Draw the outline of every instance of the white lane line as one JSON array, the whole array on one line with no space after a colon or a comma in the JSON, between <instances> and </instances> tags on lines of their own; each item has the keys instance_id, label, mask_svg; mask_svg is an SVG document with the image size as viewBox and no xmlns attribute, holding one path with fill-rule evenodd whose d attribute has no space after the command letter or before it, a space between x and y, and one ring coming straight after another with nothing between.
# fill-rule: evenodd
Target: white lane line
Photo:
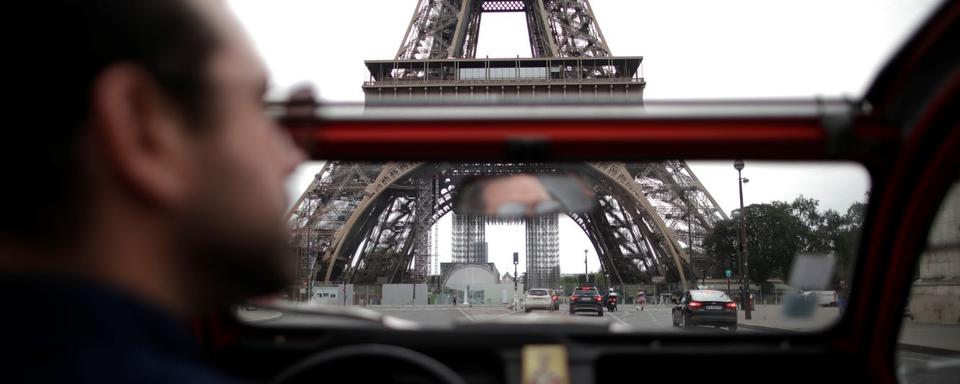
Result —
<instances>
[{"instance_id":1,"label":"white lane line","mask_svg":"<svg viewBox=\"0 0 960 384\"><path fill-rule=\"evenodd\" d=\"M642 312L646 312L654 322L654 323L659 324L660 324L660 321L649 311L644 311Z\"/></svg>"},{"instance_id":2,"label":"white lane line","mask_svg":"<svg viewBox=\"0 0 960 384\"><path fill-rule=\"evenodd\" d=\"M609 315L624 325L628 326L630 325L619 317L611 313Z\"/></svg>"},{"instance_id":3,"label":"white lane line","mask_svg":"<svg viewBox=\"0 0 960 384\"><path fill-rule=\"evenodd\" d=\"M461 309L462 308L457 307L456 309L465 316L468 320L473 321L474 321L474 318L470 315Z\"/></svg>"},{"instance_id":4,"label":"white lane line","mask_svg":"<svg viewBox=\"0 0 960 384\"><path fill-rule=\"evenodd\" d=\"M498 319L503 317L513 315L521 312L518 311L513 311L503 314L497 315L490 319L493 320Z\"/></svg>"}]
</instances>

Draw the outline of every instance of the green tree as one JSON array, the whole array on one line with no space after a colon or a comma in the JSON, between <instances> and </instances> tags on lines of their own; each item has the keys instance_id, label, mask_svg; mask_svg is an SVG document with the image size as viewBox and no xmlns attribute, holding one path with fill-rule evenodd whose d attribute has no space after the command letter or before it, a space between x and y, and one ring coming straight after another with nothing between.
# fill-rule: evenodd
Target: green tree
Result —
<instances>
[{"instance_id":1,"label":"green tree","mask_svg":"<svg viewBox=\"0 0 960 384\"><path fill-rule=\"evenodd\" d=\"M805 227L801 220L790 214L789 204L755 204L744 208L743 212L735 212L736 216L743 215L746 248L748 252L748 269L750 281L763 282L772 277L784 277L794 256L802 250L805 237ZM738 250L738 216L731 220L718 223L710 234L704 240L704 248L716 258L723 258L715 264L725 265L732 256L735 263ZM734 269L735 273L739 273L739 264Z\"/></svg>"},{"instance_id":2,"label":"green tree","mask_svg":"<svg viewBox=\"0 0 960 384\"><path fill-rule=\"evenodd\" d=\"M739 271L738 262L738 252L737 237L738 225L736 220L726 220L717 223L713 230L707 234L703 242L704 251L713 258L711 274L715 276L724 276L724 270L729 269L736 275Z\"/></svg>"},{"instance_id":3,"label":"green tree","mask_svg":"<svg viewBox=\"0 0 960 384\"><path fill-rule=\"evenodd\" d=\"M843 215L833 210L819 211L817 200L801 196L790 203L778 201L767 204L756 204L744 208L746 243L749 256L749 269L751 281L764 281L772 277L786 278L793 259L798 253L835 253L837 257L834 281L849 276L849 269L856 254L867 204L859 202L853 203ZM730 264L733 257L734 274L738 275L736 257L738 253L738 217L741 212L735 212L734 219L718 223L704 239L704 250L716 260L715 265L725 266ZM715 271L722 273L723 266Z\"/></svg>"}]
</instances>

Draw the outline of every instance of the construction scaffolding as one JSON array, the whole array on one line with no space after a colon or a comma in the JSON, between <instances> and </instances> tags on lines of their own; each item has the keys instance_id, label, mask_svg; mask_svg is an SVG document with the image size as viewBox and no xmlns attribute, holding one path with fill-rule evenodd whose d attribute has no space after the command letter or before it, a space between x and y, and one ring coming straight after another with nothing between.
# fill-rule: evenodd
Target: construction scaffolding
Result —
<instances>
[{"instance_id":1,"label":"construction scaffolding","mask_svg":"<svg viewBox=\"0 0 960 384\"><path fill-rule=\"evenodd\" d=\"M452 249L453 253L452 258L454 263L486 263L487 261L485 234L486 219L479 215L474 215L460 214L455 212L453 215Z\"/></svg>"},{"instance_id":2,"label":"construction scaffolding","mask_svg":"<svg viewBox=\"0 0 960 384\"><path fill-rule=\"evenodd\" d=\"M559 243L558 214L543 215L530 218L525 221L526 242L526 258L527 288L555 288L559 286L560 280L559 253Z\"/></svg>"}]
</instances>

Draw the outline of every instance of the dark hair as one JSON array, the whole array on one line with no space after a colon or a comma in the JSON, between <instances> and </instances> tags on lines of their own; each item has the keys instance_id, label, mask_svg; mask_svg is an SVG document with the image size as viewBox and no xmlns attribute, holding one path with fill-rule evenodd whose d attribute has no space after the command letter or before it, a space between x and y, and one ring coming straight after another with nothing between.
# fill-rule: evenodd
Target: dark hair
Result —
<instances>
[{"instance_id":1,"label":"dark hair","mask_svg":"<svg viewBox=\"0 0 960 384\"><path fill-rule=\"evenodd\" d=\"M186 0L39 0L15 3L7 15L17 15L25 27L4 37L11 42L5 47L13 68L4 75L13 77L13 86L6 91L15 98L11 112L26 120L21 124L11 124L4 128L17 134L3 140L3 168L11 171L6 173L2 188L4 209L0 210L0 237L33 245L62 245L70 240L82 218L91 213L85 198L84 166L78 152L78 143L88 127L91 87L100 74L110 65L122 62L138 65L150 75L190 122L200 121L205 113L206 64L217 43L217 37L198 9Z\"/></svg>"}]
</instances>

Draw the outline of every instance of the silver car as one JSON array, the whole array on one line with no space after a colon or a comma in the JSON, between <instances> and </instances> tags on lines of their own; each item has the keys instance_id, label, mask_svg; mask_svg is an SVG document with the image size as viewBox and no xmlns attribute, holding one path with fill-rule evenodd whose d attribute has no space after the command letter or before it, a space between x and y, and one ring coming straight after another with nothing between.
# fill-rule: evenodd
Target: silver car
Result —
<instances>
[{"instance_id":1,"label":"silver car","mask_svg":"<svg viewBox=\"0 0 960 384\"><path fill-rule=\"evenodd\" d=\"M534 288L527 291L525 298L525 312L528 313L535 309L553 310L554 306L553 301L548 289L544 288Z\"/></svg>"}]
</instances>

